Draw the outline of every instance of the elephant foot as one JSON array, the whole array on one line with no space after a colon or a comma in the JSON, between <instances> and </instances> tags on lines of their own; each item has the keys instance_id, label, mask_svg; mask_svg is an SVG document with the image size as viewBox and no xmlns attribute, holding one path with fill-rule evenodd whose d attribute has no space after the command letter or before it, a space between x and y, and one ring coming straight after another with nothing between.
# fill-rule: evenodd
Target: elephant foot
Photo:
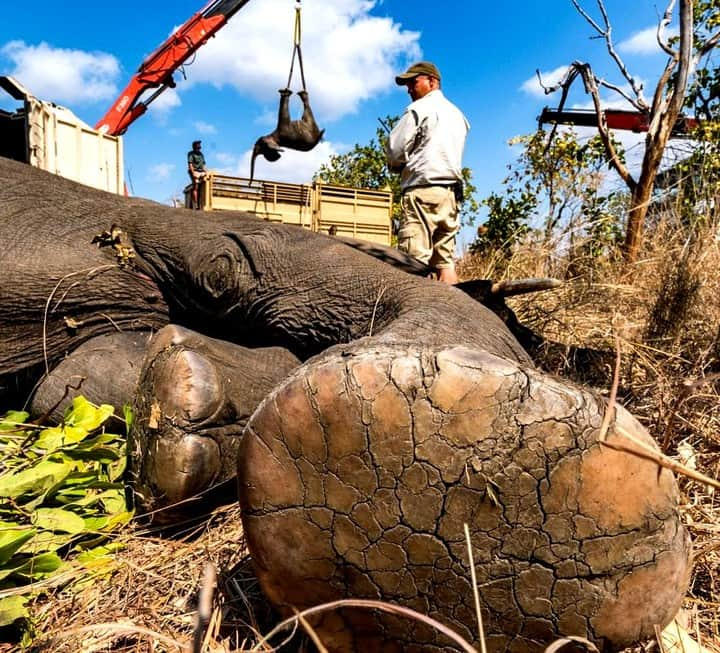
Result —
<instances>
[{"instance_id":1,"label":"elephant foot","mask_svg":"<svg viewBox=\"0 0 720 653\"><path fill-rule=\"evenodd\" d=\"M378 347L363 351L329 352L308 363L272 393L251 418L239 450L239 487L246 537L264 593L283 613L342 598L380 599L410 607L443 623L471 642L476 639L476 622L464 524L469 528L489 651L541 651L558 636L587 636L602 649L619 649L654 635L653 625L666 625L677 612L688 585L689 541L677 513L678 491L673 475L650 461L597 442L605 403L587 392L474 349ZM347 609L317 618L312 625L329 651L384 650L383 642L397 650L447 651L451 644L427 625L378 613ZM619 407L607 438L610 444L622 442L616 424L651 444L651 438L627 412Z\"/></svg>"},{"instance_id":2,"label":"elephant foot","mask_svg":"<svg viewBox=\"0 0 720 653\"><path fill-rule=\"evenodd\" d=\"M299 363L294 356L281 348L249 349L207 337L173 324L161 330L152 341L144 363L134 404L136 419L131 434L129 448L130 467L137 504L142 512L153 512L158 523L169 523L215 507L218 501L226 502L228 493L212 491L236 476L235 462L241 433L249 417L266 394Z\"/></svg>"},{"instance_id":3,"label":"elephant foot","mask_svg":"<svg viewBox=\"0 0 720 653\"><path fill-rule=\"evenodd\" d=\"M81 395L95 404L105 403L114 406L116 415L122 416L124 406L131 404L151 335L147 332L119 332L96 337L82 344L58 364L38 386L33 395L29 412L34 417L44 416L56 424L63 420L64 410L74 397Z\"/></svg>"}]
</instances>

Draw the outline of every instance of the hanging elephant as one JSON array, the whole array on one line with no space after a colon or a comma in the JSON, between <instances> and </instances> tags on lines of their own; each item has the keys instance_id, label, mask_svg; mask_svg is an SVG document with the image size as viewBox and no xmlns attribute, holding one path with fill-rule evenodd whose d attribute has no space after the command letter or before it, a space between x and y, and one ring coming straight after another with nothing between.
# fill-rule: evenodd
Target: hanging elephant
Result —
<instances>
[{"instance_id":1,"label":"hanging elephant","mask_svg":"<svg viewBox=\"0 0 720 653\"><path fill-rule=\"evenodd\" d=\"M279 107L277 126L273 132L259 138L254 145L251 160L250 181L254 178L255 159L262 154L266 160L274 162L279 159L284 147L305 152L314 148L321 139L325 130L321 130L316 123L309 101L307 90L302 90L298 92L303 104L303 112L300 120L292 120L290 116L289 101L292 91L286 88L279 91L281 97Z\"/></svg>"},{"instance_id":2,"label":"hanging elephant","mask_svg":"<svg viewBox=\"0 0 720 653\"><path fill-rule=\"evenodd\" d=\"M649 637L673 618L688 587L689 541L678 514L678 489L672 473L624 450L622 431L631 431L652 447L652 439L623 408L614 408L605 446L598 441L607 403L590 391L541 373L500 318L461 290L404 272L330 237L236 213L209 214L200 220L183 210L93 190L16 162L0 159L0 385L6 409L36 390L37 411L52 409L52 397L82 383L134 401L137 423L131 438L131 466L139 505L157 509L207 491L237 474L244 529L263 592L283 613L344 597L382 599L427 613L471 641L477 639L464 524L469 528L489 651L539 651L559 635L580 635L611 651ZM450 643L429 627L389 616L346 609L311 622L328 650L452 650ZM108 336L130 333L135 345ZM90 362L104 348L104 367Z\"/></svg>"}]
</instances>

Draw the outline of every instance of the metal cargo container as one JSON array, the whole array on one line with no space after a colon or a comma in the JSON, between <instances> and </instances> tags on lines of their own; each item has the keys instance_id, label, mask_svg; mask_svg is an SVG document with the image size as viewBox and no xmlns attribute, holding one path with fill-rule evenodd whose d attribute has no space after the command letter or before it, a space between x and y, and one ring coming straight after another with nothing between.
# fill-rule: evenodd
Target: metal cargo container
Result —
<instances>
[{"instance_id":1,"label":"metal cargo container","mask_svg":"<svg viewBox=\"0 0 720 653\"><path fill-rule=\"evenodd\" d=\"M0 86L15 99L23 102L23 106L13 113L0 110L0 156L17 160L92 187L118 194L124 194L122 138L101 133L80 120L68 109L36 98L11 76L0 77Z\"/></svg>"},{"instance_id":2,"label":"metal cargo container","mask_svg":"<svg viewBox=\"0 0 720 653\"><path fill-rule=\"evenodd\" d=\"M230 176L210 172L200 188L200 205L203 210L233 210L249 212L269 221L296 225L316 231L329 232L333 226L336 234L386 245L391 245L391 227L392 193L388 190L375 190L324 184L317 182L311 185L286 183ZM185 207L191 208L191 185L185 188Z\"/></svg>"}]
</instances>

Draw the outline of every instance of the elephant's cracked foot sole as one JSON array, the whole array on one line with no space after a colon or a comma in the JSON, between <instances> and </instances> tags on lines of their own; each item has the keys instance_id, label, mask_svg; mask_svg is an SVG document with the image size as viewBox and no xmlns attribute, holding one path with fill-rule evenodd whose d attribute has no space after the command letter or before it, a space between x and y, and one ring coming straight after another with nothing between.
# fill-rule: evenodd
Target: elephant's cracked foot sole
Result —
<instances>
[{"instance_id":1,"label":"elephant's cracked foot sole","mask_svg":"<svg viewBox=\"0 0 720 653\"><path fill-rule=\"evenodd\" d=\"M239 454L240 493L246 536L265 594L285 612L344 597L381 599L404 605L440 620L471 642L477 638L464 523L469 525L488 647L492 651L540 651L558 636L575 635L591 638L602 650L623 647L653 635L653 626L667 624L677 611L688 585L689 541L677 515L678 492L673 475L647 460L597 443L605 404L588 393L474 349L380 348L325 355L299 369L262 404L249 423ZM426 625L357 610L345 610L315 620L314 627L330 651L384 650L381 642L393 642L393 650L448 650L450 644ZM650 437L626 411L619 407L607 441L619 442L615 422L651 443Z\"/></svg>"},{"instance_id":2,"label":"elephant's cracked foot sole","mask_svg":"<svg viewBox=\"0 0 720 653\"><path fill-rule=\"evenodd\" d=\"M211 493L213 489L234 478L236 473L236 460L240 437L249 417L266 394L300 363L293 355L281 348L249 349L207 337L176 325L163 328L153 339L144 363L134 404L136 417L130 440L130 465L137 505L142 512L155 512L157 522L165 523L210 509L219 502L227 502L227 492ZM237 499L233 487L232 500Z\"/></svg>"}]
</instances>

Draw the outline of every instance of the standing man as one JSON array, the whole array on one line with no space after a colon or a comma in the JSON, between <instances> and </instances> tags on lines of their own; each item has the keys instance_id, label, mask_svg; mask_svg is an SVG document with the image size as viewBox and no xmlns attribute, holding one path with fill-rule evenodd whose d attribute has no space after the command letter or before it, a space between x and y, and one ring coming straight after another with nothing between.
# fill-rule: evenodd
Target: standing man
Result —
<instances>
[{"instance_id":1,"label":"standing man","mask_svg":"<svg viewBox=\"0 0 720 653\"><path fill-rule=\"evenodd\" d=\"M433 63L423 61L411 65L405 73L398 75L395 79L397 85L406 86L412 101L390 134L387 149L388 166L391 171L399 173L402 196L401 207L402 211L398 239L398 248L422 261L435 270L440 281L451 284L459 282L454 265L455 236L459 228L458 206L463 197L462 174L462 157L469 124L460 110L445 98L440 88L440 72Z\"/></svg>"},{"instance_id":2,"label":"standing man","mask_svg":"<svg viewBox=\"0 0 720 653\"><path fill-rule=\"evenodd\" d=\"M199 209L201 208L199 200L199 189L207 174L205 159L201 149L201 140L192 141L192 150L187 153L188 171L192 185L191 195L192 199L192 208Z\"/></svg>"}]
</instances>

